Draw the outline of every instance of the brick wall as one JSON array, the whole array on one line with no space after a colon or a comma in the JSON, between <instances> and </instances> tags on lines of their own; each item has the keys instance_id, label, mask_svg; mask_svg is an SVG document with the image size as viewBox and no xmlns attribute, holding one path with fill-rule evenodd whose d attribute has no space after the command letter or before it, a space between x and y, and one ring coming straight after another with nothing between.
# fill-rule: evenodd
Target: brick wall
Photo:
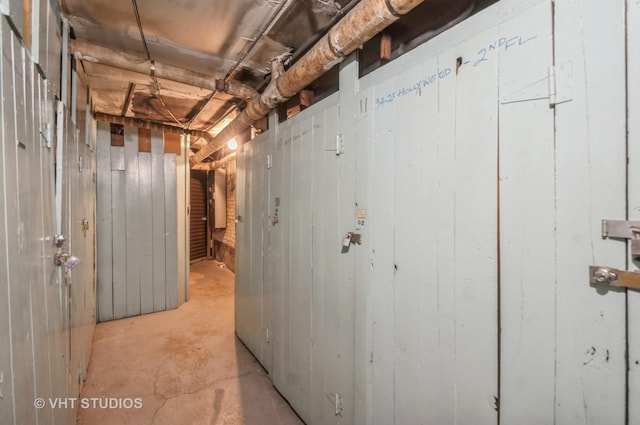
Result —
<instances>
[{"instance_id":1,"label":"brick wall","mask_svg":"<svg viewBox=\"0 0 640 425\"><path fill-rule=\"evenodd\" d=\"M219 229L215 230L213 235L215 247L215 252L216 260L223 262L230 270L235 271L235 205L236 201L235 196L236 165L235 160L226 164L225 170L226 174L226 189L227 211L226 229Z\"/></svg>"}]
</instances>

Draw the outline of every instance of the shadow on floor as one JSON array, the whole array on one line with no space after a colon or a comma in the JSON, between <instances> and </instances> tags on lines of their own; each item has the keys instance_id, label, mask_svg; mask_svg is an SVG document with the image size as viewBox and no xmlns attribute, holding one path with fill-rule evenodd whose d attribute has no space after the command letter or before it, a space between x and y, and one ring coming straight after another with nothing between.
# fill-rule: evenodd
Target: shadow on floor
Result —
<instances>
[{"instance_id":1,"label":"shadow on floor","mask_svg":"<svg viewBox=\"0 0 640 425\"><path fill-rule=\"evenodd\" d=\"M140 425L144 424L163 425L187 424L192 425L297 425L302 423L286 402L272 386L267 374L234 333L234 275L213 260L192 264L190 279L190 300L175 310L97 324L95 331L88 376L82 391L77 425Z\"/></svg>"}]
</instances>

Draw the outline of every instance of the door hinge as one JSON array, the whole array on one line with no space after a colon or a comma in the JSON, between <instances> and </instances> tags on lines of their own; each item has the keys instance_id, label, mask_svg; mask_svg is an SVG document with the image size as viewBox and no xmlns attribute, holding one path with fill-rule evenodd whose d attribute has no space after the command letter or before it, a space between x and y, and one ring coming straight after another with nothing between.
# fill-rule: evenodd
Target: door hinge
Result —
<instances>
[{"instance_id":1,"label":"door hinge","mask_svg":"<svg viewBox=\"0 0 640 425\"><path fill-rule=\"evenodd\" d=\"M547 75L521 88L507 94L500 99L501 104L505 104L536 100L548 99L550 107L569 101L573 99L573 81L572 62L567 62L562 64L549 66L547 70Z\"/></svg>"},{"instance_id":2,"label":"door hinge","mask_svg":"<svg viewBox=\"0 0 640 425\"><path fill-rule=\"evenodd\" d=\"M336 137L336 156L341 155L343 152L344 154L344 138L343 134L338 134Z\"/></svg>"},{"instance_id":3,"label":"door hinge","mask_svg":"<svg viewBox=\"0 0 640 425\"><path fill-rule=\"evenodd\" d=\"M267 169L271 169L272 167L272 155L267 155L266 160Z\"/></svg>"},{"instance_id":4,"label":"door hinge","mask_svg":"<svg viewBox=\"0 0 640 425\"><path fill-rule=\"evenodd\" d=\"M270 343L271 341L271 335L269 327L268 329L267 327L265 333L266 343Z\"/></svg>"},{"instance_id":5,"label":"door hinge","mask_svg":"<svg viewBox=\"0 0 640 425\"><path fill-rule=\"evenodd\" d=\"M555 106L555 105L567 102L573 99L573 81L572 62L569 61L559 65L550 66L548 71L549 93L549 102L550 106Z\"/></svg>"},{"instance_id":6,"label":"door hinge","mask_svg":"<svg viewBox=\"0 0 640 425\"><path fill-rule=\"evenodd\" d=\"M337 393L324 393L327 398L332 402L335 408L335 416L342 416L343 410L343 398L341 394Z\"/></svg>"}]
</instances>

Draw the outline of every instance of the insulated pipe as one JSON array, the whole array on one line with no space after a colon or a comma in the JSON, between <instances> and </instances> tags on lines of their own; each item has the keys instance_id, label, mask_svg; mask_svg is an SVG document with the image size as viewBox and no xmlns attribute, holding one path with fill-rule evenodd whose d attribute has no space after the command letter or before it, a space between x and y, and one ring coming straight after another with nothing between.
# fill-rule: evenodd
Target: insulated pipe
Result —
<instances>
[{"instance_id":1,"label":"insulated pipe","mask_svg":"<svg viewBox=\"0 0 640 425\"><path fill-rule=\"evenodd\" d=\"M214 170L221 167L225 164L235 159L236 157L236 152L234 152L218 160L212 162L204 163L200 163L192 167L192 169L197 170L204 170L209 171Z\"/></svg>"},{"instance_id":2,"label":"insulated pipe","mask_svg":"<svg viewBox=\"0 0 640 425\"><path fill-rule=\"evenodd\" d=\"M236 81L217 80L206 74L154 62L141 57L78 40L70 40L70 51L77 59L95 63L168 80L196 87L222 92L241 99L247 100L257 95L256 90L249 86Z\"/></svg>"},{"instance_id":3,"label":"insulated pipe","mask_svg":"<svg viewBox=\"0 0 640 425\"><path fill-rule=\"evenodd\" d=\"M124 117L97 112L95 114L95 119L98 121L147 129L155 131L160 131L169 133L188 134L194 136L191 141L193 143L197 138L202 138L208 141L212 141L214 137L210 133L194 130L187 130L179 127L162 124L129 117Z\"/></svg>"},{"instance_id":4,"label":"insulated pipe","mask_svg":"<svg viewBox=\"0 0 640 425\"><path fill-rule=\"evenodd\" d=\"M246 109L196 154L189 159L192 166L200 162L217 150L238 133L249 127L255 121L263 117L276 106L290 98L340 62L350 53L425 0L362 0L303 56L284 73L279 72L282 66L272 62L272 80L263 93L248 100Z\"/></svg>"}]
</instances>

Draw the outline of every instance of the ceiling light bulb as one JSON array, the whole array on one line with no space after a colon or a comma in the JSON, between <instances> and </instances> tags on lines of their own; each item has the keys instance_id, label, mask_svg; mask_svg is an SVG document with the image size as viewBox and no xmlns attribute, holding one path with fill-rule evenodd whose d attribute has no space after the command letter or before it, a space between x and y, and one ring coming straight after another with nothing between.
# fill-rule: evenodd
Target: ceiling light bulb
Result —
<instances>
[{"instance_id":1,"label":"ceiling light bulb","mask_svg":"<svg viewBox=\"0 0 640 425\"><path fill-rule=\"evenodd\" d=\"M228 144L227 144L230 149L236 149L237 147L237 143L234 137L233 139L229 140Z\"/></svg>"}]
</instances>

